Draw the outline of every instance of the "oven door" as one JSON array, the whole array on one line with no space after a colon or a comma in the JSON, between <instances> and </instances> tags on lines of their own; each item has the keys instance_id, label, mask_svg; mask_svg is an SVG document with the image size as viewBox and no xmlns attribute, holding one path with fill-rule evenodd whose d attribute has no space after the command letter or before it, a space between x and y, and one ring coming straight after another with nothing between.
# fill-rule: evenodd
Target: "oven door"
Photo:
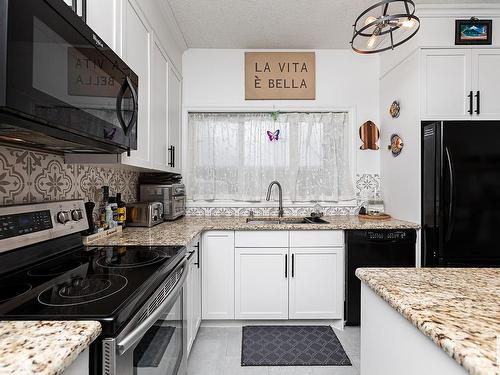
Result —
<instances>
[{"instance_id":1,"label":"oven door","mask_svg":"<svg viewBox=\"0 0 500 375\"><path fill-rule=\"evenodd\" d=\"M65 3L59 0L18 0L12 1L0 0L0 4L7 4L7 29L5 49L6 61L5 97L1 104L3 113L17 116L22 119L12 125L19 127L28 127L24 124L30 121L41 125L35 129L47 134L53 134L58 131L56 138L69 139L76 136L102 143L116 146L124 150L137 148L137 101L138 77Z\"/></svg>"},{"instance_id":2,"label":"oven door","mask_svg":"<svg viewBox=\"0 0 500 375\"><path fill-rule=\"evenodd\" d=\"M165 281L160 288L156 290L147 302L135 315L119 335L115 338L103 339L103 352L102 375L185 375L187 371L187 334L183 302L184 286L188 271L187 262L183 260Z\"/></svg>"}]
</instances>

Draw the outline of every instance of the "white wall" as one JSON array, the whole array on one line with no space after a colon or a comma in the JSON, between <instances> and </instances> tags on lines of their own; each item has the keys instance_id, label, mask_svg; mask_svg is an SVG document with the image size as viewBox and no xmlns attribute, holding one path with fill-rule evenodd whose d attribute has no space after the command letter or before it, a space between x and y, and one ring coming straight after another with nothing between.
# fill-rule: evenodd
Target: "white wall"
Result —
<instances>
[{"instance_id":1,"label":"white wall","mask_svg":"<svg viewBox=\"0 0 500 375\"><path fill-rule=\"evenodd\" d=\"M187 119L186 113L191 110L215 111L220 110L236 110L241 111L254 109L271 110L314 110L343 109L352 110L354 115L353 136L356 140L356 173L379 173L379 151L361 151L358 130L361 124L370 119L379 124L379 56L366 56L358 55L349 50L316 50L316 100L308 101L299 100L293 101L246 101L244 97L244 52L249 50L205 49L188 49L183 56L183 91L184 127Z\"/></svg>"},{"instance_id":2,"label":"white wall","mask_svg":"<svg viewBox=\"0 0 500 375\"><path fill-rule=\"evenodd\" d=\"M420 126L419 97L419 54L416 52L381 79L380 85L381 135L381 143L383 147L380 155L382 196L384 200L386 210L399 219L415 222L420 222L420 187L421 183L420 172ZM390 142L390 138L393 133L397 133L403 138L404 148L399 156L394 157L387 147ZM399 118L392 118L388 111L390 104L397 99L402 106Z\"/></svg>"}]
</instances>

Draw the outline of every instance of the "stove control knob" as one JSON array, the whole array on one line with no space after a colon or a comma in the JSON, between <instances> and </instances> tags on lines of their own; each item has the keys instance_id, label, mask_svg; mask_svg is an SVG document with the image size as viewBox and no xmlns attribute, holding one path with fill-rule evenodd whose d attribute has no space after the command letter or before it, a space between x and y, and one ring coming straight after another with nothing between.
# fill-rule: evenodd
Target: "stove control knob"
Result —
<instances>
[{"instance_id":1,"label":"stove control knob","mask_svg":"<svg viewBox=\"0 0 500 375\"><path fill-rule=\"evenodd\" d=\"M71 211L71 217L74 221L78 221L82 219L83 217L81 209L76 209Z\"/></svg>"},{"instance_id":2,"label":"stove control knob","mask_svg":"<svg viewBox=\"0 0 500 375\"><path fill-rule=\"evenodd\" d=\"M64 224L70 220L70 217L69 212L65 211L61 211L57 213L57 221L62 224Z\"/></svg>"}]
</instances>

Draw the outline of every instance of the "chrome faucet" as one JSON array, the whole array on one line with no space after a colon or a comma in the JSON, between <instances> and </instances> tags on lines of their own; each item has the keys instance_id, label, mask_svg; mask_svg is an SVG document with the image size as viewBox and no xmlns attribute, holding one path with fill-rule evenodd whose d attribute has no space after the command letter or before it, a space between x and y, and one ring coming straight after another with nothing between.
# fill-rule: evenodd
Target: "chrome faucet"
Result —
<instances>
[{"instance_id":1,"label":"chrome faucet","mask_svg":"<svg viewBox=\"0 0 500 375\"><path fill-rule=\"evenodd\" d=\"M282 219L284 211L283 208L282 188L282 187L280 183L279 182L275 180L270 183L268 187L266 200L269 201L271 196L272 188L275 184L278 188L279 198L279 204L278 217Z\"/></svg>"}]
</instances>

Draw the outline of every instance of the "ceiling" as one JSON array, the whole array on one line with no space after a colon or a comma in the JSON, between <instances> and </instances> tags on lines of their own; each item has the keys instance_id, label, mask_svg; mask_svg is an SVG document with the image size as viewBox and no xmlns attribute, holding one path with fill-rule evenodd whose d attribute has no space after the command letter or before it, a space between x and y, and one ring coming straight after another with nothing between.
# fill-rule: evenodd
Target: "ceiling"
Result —
<instances>
[{"instance_id":1,"label":"ceiling","mask_svg":"<svg viewBox=\"0 0 500 375\"><path fill-rule=\"evenodd\" d=\"M293 49L349 48L349 42L352 36L352 23L363 10L374 4L378 0L163 0L168 2L174 15L188 47L190 48ZM498 3L499 0L416 0L418 10L418 3Z\"/></svg>"}]
</instances>

